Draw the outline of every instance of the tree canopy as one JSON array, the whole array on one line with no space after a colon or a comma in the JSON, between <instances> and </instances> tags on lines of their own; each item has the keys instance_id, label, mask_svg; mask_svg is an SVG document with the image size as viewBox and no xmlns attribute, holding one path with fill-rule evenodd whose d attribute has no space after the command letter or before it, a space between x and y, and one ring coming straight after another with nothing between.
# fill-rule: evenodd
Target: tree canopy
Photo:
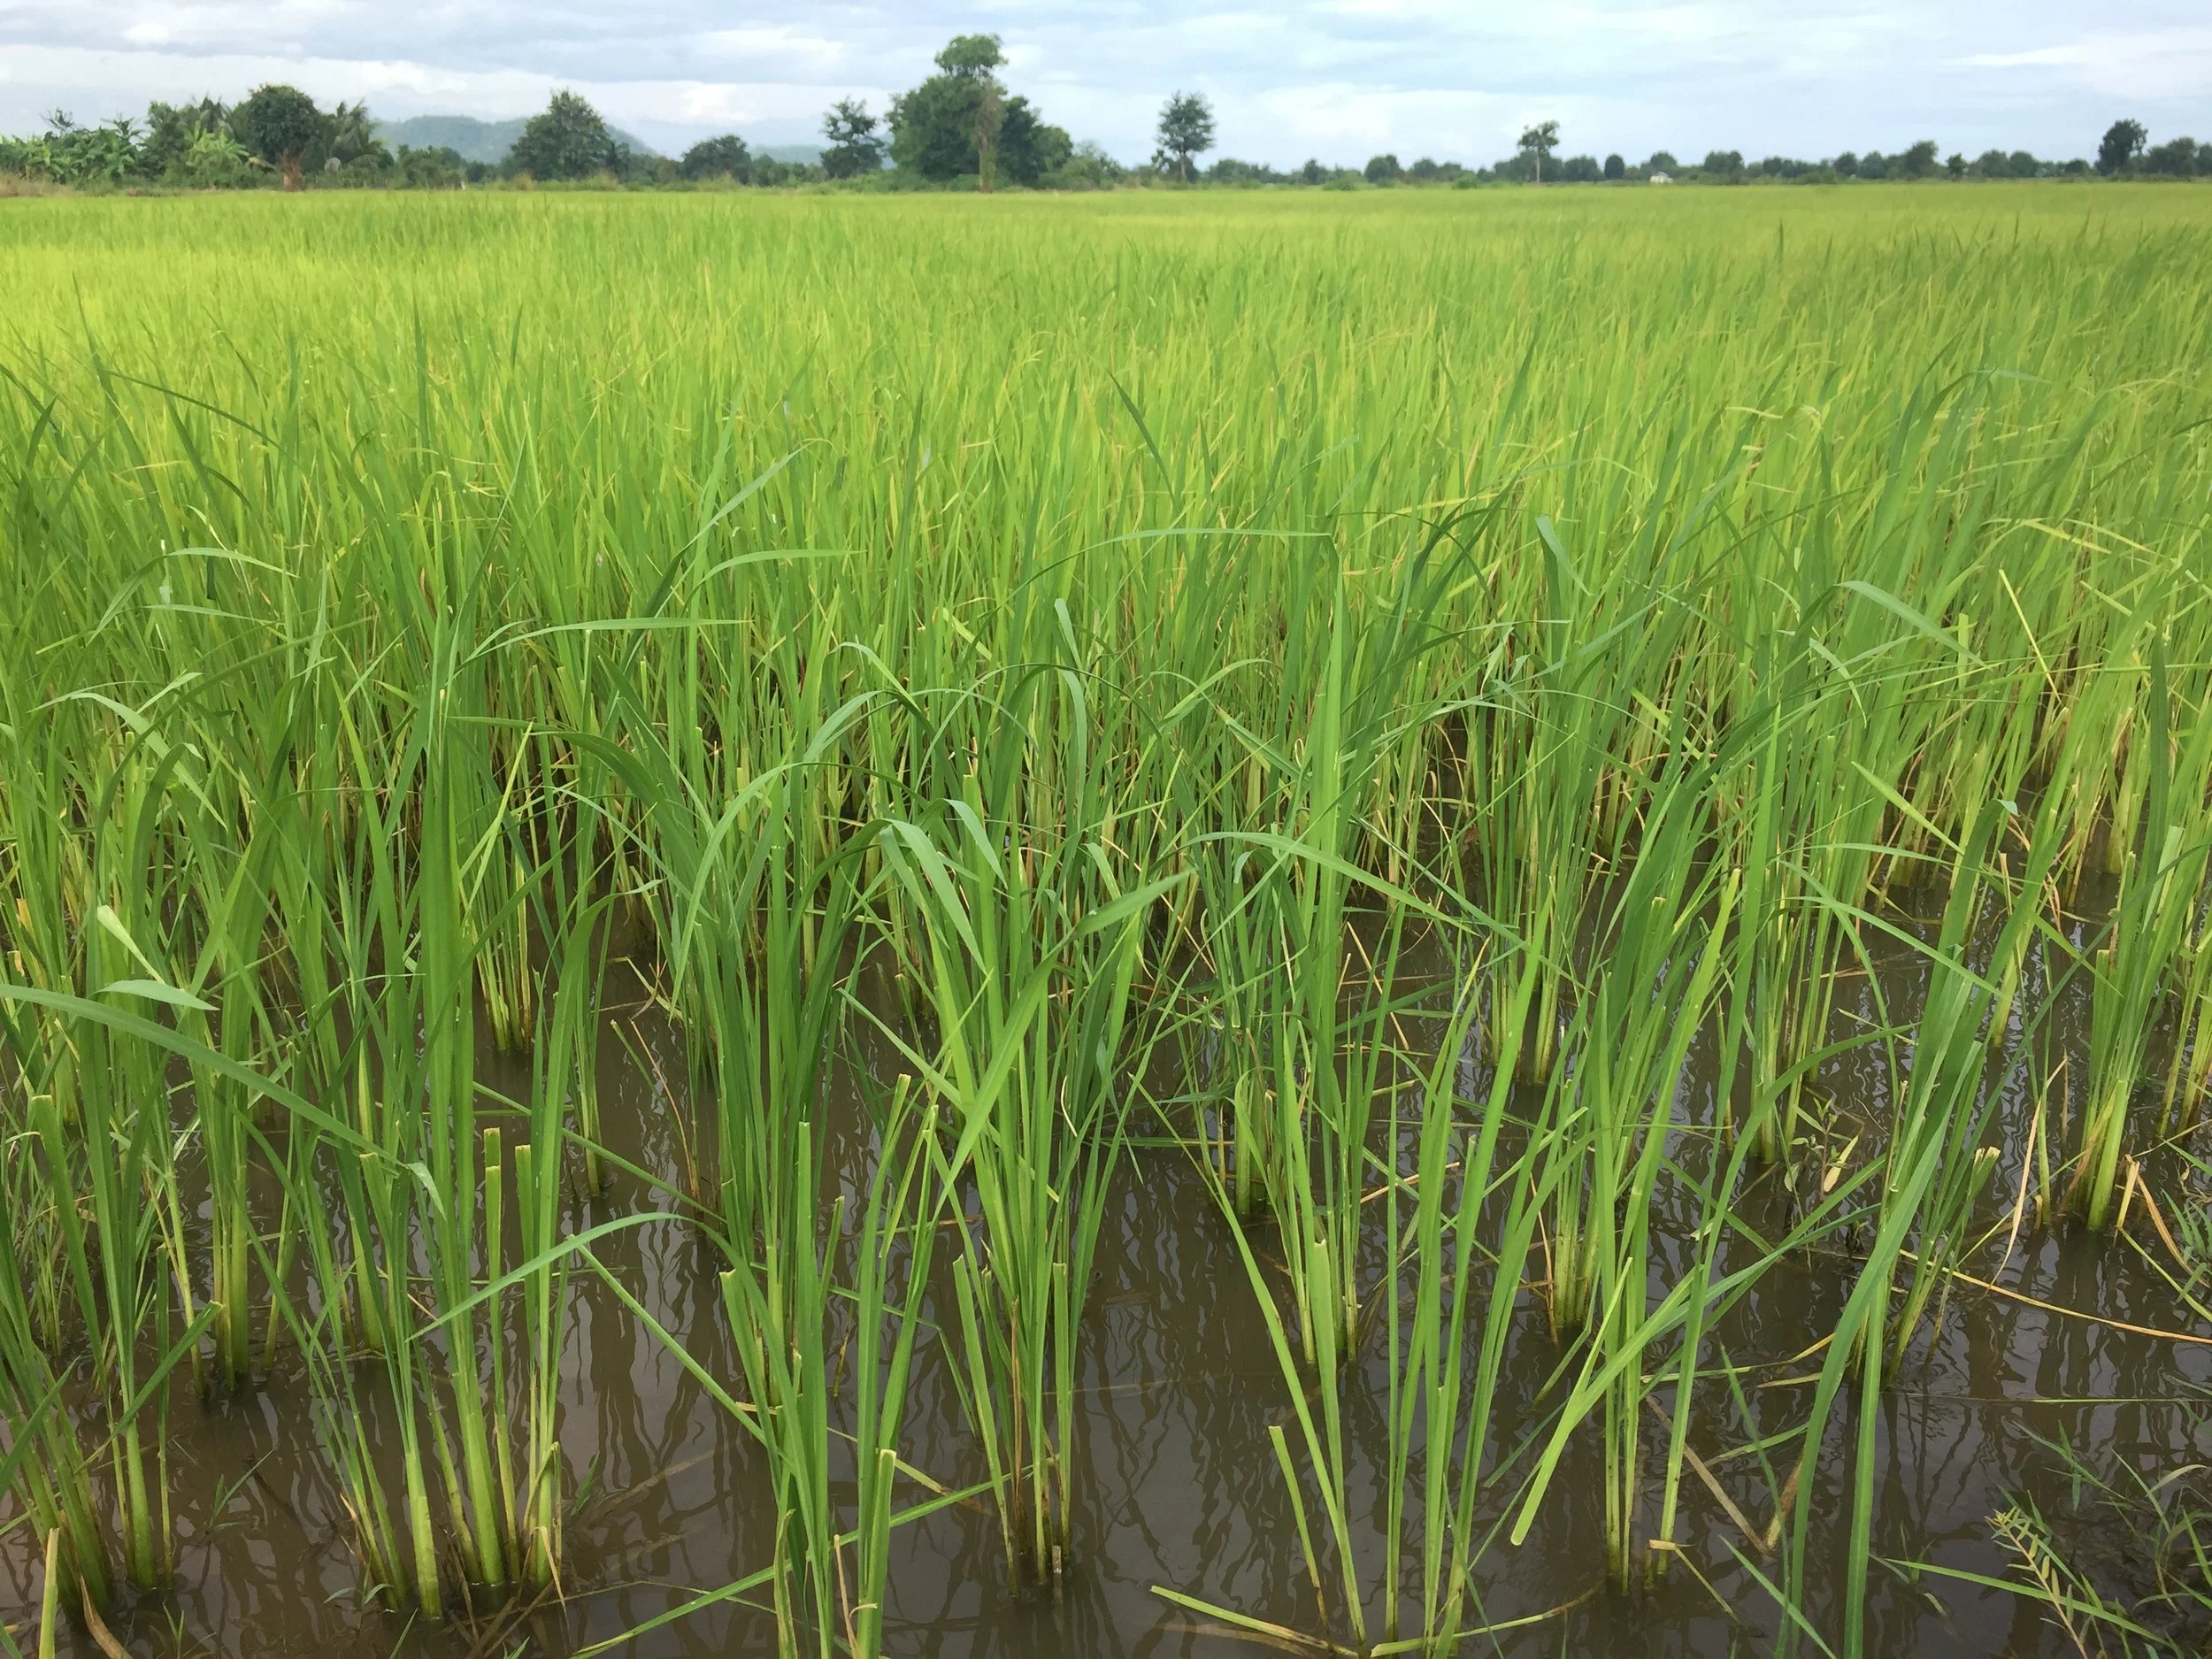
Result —
<instances>
[{"instance_id":1,"label":"tree canopy","mask_svg":"<svg viewBox=\"0 0 2212 1659\"><path fill-rule=\"evenodd\" d=\"M554 93L546 110L531 119L510 152L503 170L511 174L524 173L541 180L575 180L604 172L618 172L625 158L625 148L613 138L603 119L585 98L566 88Z\"/></svg>"},{"instance_id":2,"label":"tree canopy","mask_svg":"<svg viewBox=\"0 0 2212 1659\"><path fill-rule=\"evenodd\" d=\"M987 188L998 174L1029 186L1068 162L1074 146L1064 130L1047 123L1026 97L1008 96L994 72L1005 61L996 35L959 35L936 56L941 73L893 99L888 117L891 157L899 169L937 182L973 176ZM862 137L872 139L873 120L862 134L841 119L841 104L826 119L825 132L849 152L858 152ZM856 153L840 157L840 166L852 165ZM851 113L865 117L864 109L854 104Z\"/></svg>"},{"instance_id":3,"label":"tree canopy","mask_svg":"<svg viewBox=\"0 0 2212 1659\"><path fill-rule=\"evenodd\" d=\"M752 175L752 159L743 139L734 134L724 134L701 141L687 150L677 166L680 177L694 180L724 178L746 183Z\"/></svg>"},{"instance_id":4,"label":"tree canopy","mask_svg":"<svg viewBox=\"0 0 2212 1659\"><path fill-rule=\"evenodd\" d=\"M1560 134L1559 123L1555 119L1530 125L1521 134L1518 146L1521 151L1533 157L1536 180L1540 183L1544 161L1557 146Z\"/></svg>"},{"instance_id":5,"label":"tree canopy","mask_svg":"<svg viewBox=\"0 0 2212 1659\"><path fill-rule=\"evenodd\" d=\"M1005 64L1001 37L994 34L978 34L955 36L933 60L943 73L964 79L979 80L990 77L991 72Z\"/></svg>"},{"instance_id":6,"label":"tree canopy","mask_svg":"<svg viewBox=\"0 0 2212 1659\"><path fill-rule=\"evenodd\" d=\"M885 142L878 131L879 121L862 101L848 97L838 102L825 115L822 130L827 142L822 153L822 165L831 179L858 177L881 169Z\"/></svg>"},{"instance_id":7,"label":"tree canopy","mask_svg":"<svg viewBox=\"0 0 2212 1659\"><path fill-rule=\"evenodd\" d=\"M975 79L947 73L928 78L914 88L893 97L888 118L892 135L891 154L898 167L938 182L980 173L980 164L973 133L983 95Z\"/></svg>"},{"instance_id":8,"label":"tree canopy","mask_svg":"<svg viewBox=\"0 0 2212 1659\"><path fill-rule=\"evenodd\" d=\"M1210 149L1214 141L1214 117L1209 102L1202 95L1179 91L1171 95L1163 107L1157 127L1157 140L1161 155L1174 163L1179 176L1187 181L1191 159Z\"/></svg>"},{"instance_id":9,"label":"tree canopy","mask_svg":"<svg viewBox=\"0 0 2212 1659\"><path fill-rule=\"evenodd\" d=\"M310 152L326 142L326 119L306 93L285 84L265 84L257 88L230 114L229 124L234 135L250 152L280 173L287 190L298 189L303 169Z\"/></svg>"},{"instance_id":10,"label":"tree canopy","mask_svg":"<svg viewBox=\"0 0 2212 1659\"><path fill-rule=\"evenodd\" d=\"M1071 158L1073 142L1065 129L1044 122L1029 99L1017 95L1005 104L998 139L998 167L1005 176L1022 185L1035 187L1047 173L1057 172Z\"/></svg>"},{"instance_id":11,"label":"tree canopy","mask_svg":"<svg viewBox=\"0 0 2212 1659\"><path fill-rule=\"evenodd\" d=\"M2120 172L2142 153L2147 141L2147 129L2139 121L2124 119L2112 123L2100 142L2096 165L2099 172L2109 175Z\"/></svg>"}]
</instances>

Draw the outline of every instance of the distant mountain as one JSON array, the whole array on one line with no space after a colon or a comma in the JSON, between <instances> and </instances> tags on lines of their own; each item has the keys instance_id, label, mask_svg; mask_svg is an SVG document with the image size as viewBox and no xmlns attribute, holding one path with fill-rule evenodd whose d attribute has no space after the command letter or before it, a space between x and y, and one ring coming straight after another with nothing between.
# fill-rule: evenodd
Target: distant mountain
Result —
<instances>
[{"instance_id":1,"label":"distant mountain","mask_svg":"<svg viewBox=\"0 0 2212 1659\"><path fill-rule=\"evenodd\" d=\"M751 151L754 155L783 162L812 165L819 164L822 152L818 146L801 144L752 145Z\"/></svg>"},{"instance_id":2,"label":"distant mountain","mask_svg":"<svg viewBox=\"0 0 2212 1659\"><path fill-rule=\"evenodd\" d=\"M495 165L503 161L524 130L527 117L491 123L461 115L425 115L396 122L377 121L377 135L390 145L404 144L417 148L450 148L465 160ZM645 155L659 155L656 149L618 127L609 127L614 137L634 151Z\"/></svg>"}]
</instances>

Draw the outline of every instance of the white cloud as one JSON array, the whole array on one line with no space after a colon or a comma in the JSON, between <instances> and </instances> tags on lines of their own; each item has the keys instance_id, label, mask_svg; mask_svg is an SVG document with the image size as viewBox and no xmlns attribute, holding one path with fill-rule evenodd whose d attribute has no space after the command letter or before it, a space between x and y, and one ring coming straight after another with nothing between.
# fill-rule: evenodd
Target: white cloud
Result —
<instances>
[{"instance_id":1,"label":"white cloud","mask_svg":"<svg viewBox=\"0 0 2212 1659\"><path fill-rule=\"evenodd\" d=\"M2212 27L2181 27L2127 34L2097 32L2062 44L2004 53L1976 53L1962 60L1970 68L2000 69L2059 69L2093 90L2111 97L2177 98L2202 94L2212 82Z\"/></svg>"},{"instance_id":2,"label":"white cloud","mask_svg":"<svg viewBox=\"0 0 2212 1659\"><path fill-rule=\"evenodd\" d=\"M693 48L701 57L729 59L752 71L780 70L818 80L835 73L851 56L848 46L841 42L784 27L744 27L712 30L694 37Z\"/></svg>"}]
</instances>

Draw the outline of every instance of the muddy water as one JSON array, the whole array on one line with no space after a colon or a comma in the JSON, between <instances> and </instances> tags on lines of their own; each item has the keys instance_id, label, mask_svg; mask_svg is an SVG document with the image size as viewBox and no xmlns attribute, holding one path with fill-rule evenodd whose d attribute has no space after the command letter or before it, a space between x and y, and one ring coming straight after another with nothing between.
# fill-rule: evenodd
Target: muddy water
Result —
<instances>
[{"instance_id":1,"label":"muddy water","mask_svg":"<svg viewBox=\"0 0 2212 1659\"><path fill-rule=\"evenodd\" d=\"M1153 1593L1158 1585L1299 1630L1322 1629L1267 1429L1287 1416L1284 1387L1234 1245L1187 1153L1156 1144L1131 1151L1109 1204L1081 1356L1083 1404L1074 1559L1053 1591L1009 1591L994 1513L985 1502L941 1511L895 1533L888 1642L894 1653L935 1655L1202 1655L1254 1649ZM764 1563L773 1534L763 1463L745 1433L595 1279L578 1274L564 1369L562 1444L587 1494L568 1530L564 1599L429 1627L358 1601L344 1513L314 1445L304 1381L281 1353L257 1393L204 1402L181 1392L173 1408L179 1564L174 1587L122 1611L115 1628L133 1653L471 1655L530 1642L553 1655L613 1637ZM2073 1649L2030 1601L1916 1568L1915 1563L2004 1578L2013 1560L1993 1538L1989 1518L2024 1492L2114 1591L2143 1587L2120 1535L2086 1495L2077 1510L2054 1443L2158 1478L2212 1454L2196 1419L2212 1384L2212 1346L2127 1332L1962 1286L1881 1400L1867 1648L1878 1655L2058 1655ZM1833 1325L1855 1269L1839 1247L1774 1270L1713 1333L1714 1353L1745 1366L1748 1419L1719 1383L1700 1395L1690 1440L1737 1512L1686 1479L1681 1539L1690 1565L1631 1595L1606 1588L1603 1497L1594 1436L1571 1452L1525 1544L1495 1543L1479 1564L1481 1613L1508 1655L1721 1655L1770 1647L1785 1621L1759 1579L1781 1569L1763 1547L1778 1487L1754 1444L1801 1422L1816 1363L1797 1358ZM2018 1295L2159 1330L2199 1330L2136 1251L2035 1231L2005 1251L2001 1235L1967 1267ZM677 1187L690 1172L679 1040L649 1009L613 1006L603 1048L602 1110L615 1151ZM710 1262L673 1217L611 1236L602 1259L714 1375L735 1377ZM1839 1628L1852 1412L1839 1409L1809 1509L1809 1617L1826 1633ZM981 1475L941 1355L929 1339L918 1352L902 1455L949 1486ZM1371 1631L1379 1618L1383 1367L1371 1353L1346 1394ZM1523 1298L1492 1443L1509 1448L1537 1430L1557 1353L1534 1298ZM626 1650L647 1656L771 1652L773 1625L761 1611L726 1602L650 1633ZM0 1540L0 1613L27 1644L38 1594L36 1555L20 1527ZM1820 1079L1839 1114L1879 1118L1887 1073L1865 1050L1839 1059ZM2024 1082L2002 1099L2008 1156L1993 1188L2009 1205L2032 1100ZM573 1225L670 1202L633 1177L618 1174ZM858 1194L867 1148L855 1132L832 1134L832 1181ZM1679 1271L1691 1224L1687 1210L1664 1213L1655 1284ZM1770 1177L1745 1203L1747 1223L1770 1237L1784 1225L1784 1199ZM1682 1103L1693 1120L1712 1112L1710 1057L1692 1066ZM1882 970L1893 1012L1916 988L1902 960ZM2061 1008L2056 1042L2078 1049L2085 1010ZM92 1640L72 1628L60 1651L91 1655ZM1655 1471L1639 1521L1656 1525ZM1779 1475L1794 1451L1787 1443L1767 1452ZM1655 1417L1647 1468L1663 1442ZM1400 1581L1418 1586L1411 1550Z\"/></svg>"}]
</instances>

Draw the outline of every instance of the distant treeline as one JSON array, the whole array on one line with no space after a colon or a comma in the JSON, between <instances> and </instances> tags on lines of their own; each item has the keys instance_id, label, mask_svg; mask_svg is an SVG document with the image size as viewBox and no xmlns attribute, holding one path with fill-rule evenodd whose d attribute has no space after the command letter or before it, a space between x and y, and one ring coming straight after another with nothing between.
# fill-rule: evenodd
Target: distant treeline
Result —
<instances>
[{"instance_id":1,"label":"distant treeline","mask_svg":"<svg viewBox=\"0 0 2212 1659\"><path fill-rule=\"evenodd\" d=\"M181 105L154 102L142 119L119 118L95 126L81 126L58 111L37 137L0 140L0 172L81 188L157 186L202 189L335 188L454 188L498 180L602 180L622 186L712 179L769 185L825 178L825 170L750 156L743 141L732 134L703 142L676 160L639 150L616 138L589 104L572 93L557 93L498 165L466 159L449 147L388 146L365 105L342 104L326 111L296 88L262 86L235 106L210 97Z\"/></svg>"},{"instance_id":2,"label":"distant treeline","mask_svg":"<svg viewBox=\"0 0 2212 1659\"><path fill-rule=\"evenodd\" d=\"M626 143L582 96L563 89L528 122L500 163L465 159L452 148L386 144L364 104L340 104L326 111L297 88L265 84L234 106L216 100L150 104L145 115L84 127L57 111L38 136L0 139L0 173L77 188L456 188L485 183L595 185L603 188L830 185L879 189L932 188L1089 189L1164 182L1234 188L1686 182L1730 184L1893 180L2212 177L2212 145L2182 135L2153 147L2141 123L2116 121L2101 139L2095 161L2040 159L2024 150L1942 157L1934 140L1921 140L1893 154L1846 152L1816 160L1715 150L1692 163L1663 150L1635 164L1618 154L1559 156L1556 122L1530 127L1516 153L1485 167L1378 154L1359 169L1310 160L1292 171L1224 157L1202 168L1195 158L1213 146L1213 113L1202 96L1178 92L1162 111L1159 148L1144 166L1128 166L1045 120L1026 97L1008 93L995 72L1005 62L995 35L956 37L936 58L939 73L894 100L880 119L856 99L841 99L824 115L821 158L808 164L754 154L736 134L703 139L672 159Z\"/></svg>"},{"instance_id":3,"label":"distant treeline","mask_svg":"<svg viewBox=\"0 0 2212 1659\"><path fill-rule=\"evenodd\" d=\"M1940 159L1940 148L1933 140L1922 140L1896 153L1845 151L1816 161L1776 155L1748 161L1739 150L1711 150L1697 161L1685 162L1663 149L1634 164L1619 155L1552 157L1557 132L1532 127L1517 154L1483 168L1424 157L1404 166L1394 154L1376 155L1356 175L1312 161L1289 173L1224 157L1196 177L1220 184L1325 184L1355 178L1368 184L1532 182L1566 183L1693 181L1738 184L1758 180L1815 183L1886 180L2212 177L2212 145L2183 135L2153 148L2140 123L2116 122L2101 142L2097 159L2040 159L2029 151L1989 150L1972 158L1958 151Z\"/></svg>"}]
</instances>

